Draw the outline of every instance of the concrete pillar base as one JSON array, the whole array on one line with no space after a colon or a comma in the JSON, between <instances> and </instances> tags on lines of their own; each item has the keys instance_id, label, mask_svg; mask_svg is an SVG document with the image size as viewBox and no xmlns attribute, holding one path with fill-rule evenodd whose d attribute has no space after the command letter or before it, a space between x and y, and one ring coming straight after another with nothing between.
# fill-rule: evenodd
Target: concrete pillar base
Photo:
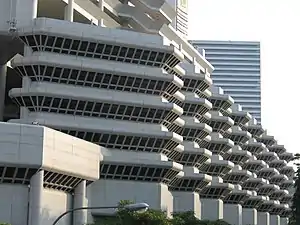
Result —
<instances>
[{"instance_id":1,"label":"concrete pillar base","mask_svg":"<svg viewBox=\"0 0 300 225\"><path fill-rule=\"evenodd\" d=\"M36 225L42 225L42 213L43 209L42 204L43 181L44 175L44 171L42 170L33 175L33 176L30 181L29 203L29 224Z\"/></svg>"},{"instance_id":2,"label":"concrete pillar base","mask_svg":"<svg viewBox=\"0 0 300 225\"><path fill-rule=\"evenodd\" d=\"M224 210L223 208L224 214L224 220L228 223L232 225L243 225L242 220L242 206L238 204L224 204Z\"/></svg>"},{"instance_id":3,"label":"concrete pillar base","mask_svg":"<svg viewBox=\"0 0 300 225\"><path fill-rule=\"evenodd\" d=\"M243 208L242 211L242 220L243 225L257 225L257 210L254 208Z\"/></svg>"},{"instance_id":4,"label":"concrete pillar base","mask_svg":"<svg viewBox=\"0 0 300 225\"><path fill-rule=\"evenodd\" d=\"M258 219L257 224L260 225L270 225L270 216L268 212L258 212Z\"/></svg>"},{"instance_id":5,"label":"concrete pillar base","mask_svg":"<svg viewBox=\"0 0 300 225\"><path fill-rule=\"evenodd\" d=\"M202 198L200 199L201 205L201 219L204 220L216 220L223 219L223 201L219 199L206 199Z\"/></svg>"},{"instance_id":6,"label":"concrete pillar base","mask_svg":"<svg viewBox=\"0 0 300 225\"><path fill-rule=\"evenodd\" d=\"M173 198L173 208L174 212L179 212L192 211L194 212L196 217L200 219L201 217L201 205L199 195L198 193L190 192L172 192Z\"/></svg>"},{"instance_id":7,"label":"concrete pillar base","mask_svg":"<svg viewBox=\"0 0 300 225\"><path fill-rule=\"evenodd\" d=\"M280 216L278 215L270 215L270 225L281 225L280 222Z\"/></svg>"},{"instance_id":8,"label":"concrete pillar base","mask_svg":"<svg viewBox=\"0 0 300 225\"><path fill-rule=\"evenodd\" d=\"M86 207L86 181L84 180L75 188L74 197L74 206L72 207L77 208ZM82 210L74 212L74 225L82 225L87 223L87 211L85 210Z\"/></svg>"}]
</instances>

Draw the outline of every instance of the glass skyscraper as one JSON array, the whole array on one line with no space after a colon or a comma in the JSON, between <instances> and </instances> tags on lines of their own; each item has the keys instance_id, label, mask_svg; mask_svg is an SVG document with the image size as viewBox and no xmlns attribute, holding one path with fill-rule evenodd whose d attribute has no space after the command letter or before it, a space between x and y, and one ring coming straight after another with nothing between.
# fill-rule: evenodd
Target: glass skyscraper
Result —
<instances>
[{"instance_id":1,"label":"glass skyscraper","mask_svg":"<svg viewBox=\"0 0 300 225\"><path fill-rule=\"evenodd\" d=\"M243 109L255 117L260 124L261 120L261 83L260 75L261 71L260 66L260 42L229 41L210 41L196 40L191 42L195 48L203 54L205 54L206 58L215 68L214 72L212 74L212 79L215 85L223 88L225 93L230 95L234 98L236 103L242 105Z\"/></svg>"}]
</instances>

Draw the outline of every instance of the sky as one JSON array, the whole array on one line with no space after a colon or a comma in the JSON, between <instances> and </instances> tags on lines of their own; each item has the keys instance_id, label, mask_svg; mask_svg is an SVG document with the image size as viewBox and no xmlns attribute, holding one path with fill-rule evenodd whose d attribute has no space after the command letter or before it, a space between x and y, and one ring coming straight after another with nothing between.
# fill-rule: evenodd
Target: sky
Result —
<instances>
[{"instance_id":1,"label":"sky","mask_svg":"<svg viewBox=\"0 0 300 225\"><path fill-rule=\"evenodd\" d=\"M300 146L299 142L300 138L300 118L296 119L300 112L299 102L300 104L300 77L300 70L297 68L300 63L300 31L299 27L300 15L300 0L193 0L189 0L189 39L196 40L228 40L257 41L261 41L261 80L262 102L262 124L269 134L275 136L279 144L283 144L289 152L300 153Z\"/></svg>"}]
</instances>

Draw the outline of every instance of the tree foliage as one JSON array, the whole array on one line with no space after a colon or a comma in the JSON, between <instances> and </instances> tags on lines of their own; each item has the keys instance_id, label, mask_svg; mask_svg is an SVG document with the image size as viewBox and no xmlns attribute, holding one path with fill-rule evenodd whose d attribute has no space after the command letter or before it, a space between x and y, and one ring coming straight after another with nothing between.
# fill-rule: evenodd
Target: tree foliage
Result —
<instances>
[{"instance_id":1,"label":"tree foliage","mask_svg":"<svg viewBox=\"0 0 300 225\"><path fill-rule=\"evenodd\" d=\"M300 225L300 163L296 163L294 164L298 167L297 168L294 179L295 179L295 184L294 186L295 190L292 202L292 208L291 206L292 211L292 215L290 224L296 225ZM296 154L294 158L294 160L299 160L300 158L300 154Z\"/></svg>"},{"instance_id":2,"label":"tree foliage","mask_svg":"<svg viewBox=\"0 0 300 225\"><path fill-rule=\"evenodd\" d=\"M112 217L103 217L98 221L96 221L95 225L231 225L222 220L216 221L202 221L197 218L196 217L193 212L188 212L174 213L172 219L168 218L165 212L158 210L153 210L151 209L143 213L131 212L123 207L128 204L132 204L133 202L126 200L120 202L118 211L116 216Z\"/></svg>"}]
</instances>

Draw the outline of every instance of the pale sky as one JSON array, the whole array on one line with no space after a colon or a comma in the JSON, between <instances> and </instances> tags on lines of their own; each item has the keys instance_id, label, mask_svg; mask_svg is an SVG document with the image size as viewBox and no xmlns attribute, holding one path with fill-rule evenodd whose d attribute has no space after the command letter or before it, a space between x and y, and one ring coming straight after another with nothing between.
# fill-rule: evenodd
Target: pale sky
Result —
<instances>
[{"instance_id":1,"label":"pale sky","mask_svg":"<svg viewBox=\"0 0 300 225\"><path fill-rule=\"evenodd\" d=\"M299 105L300 101L300 68L300 24L300 0L193 0L189 0L189 39L198 40L230 40L261 41L261 52L262 106L262 124L265 129L278 140L279 144L284 144L289 152L300 153L300 117L296 119L299 115L300 109Z\"/></svg>"}]
</instances>

